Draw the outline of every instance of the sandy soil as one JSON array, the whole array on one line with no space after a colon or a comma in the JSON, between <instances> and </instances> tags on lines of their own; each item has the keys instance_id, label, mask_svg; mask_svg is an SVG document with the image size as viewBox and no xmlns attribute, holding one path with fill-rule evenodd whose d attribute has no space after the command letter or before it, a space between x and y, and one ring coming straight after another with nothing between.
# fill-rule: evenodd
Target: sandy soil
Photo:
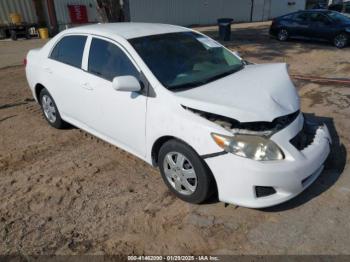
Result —
<instances>
[{"instance_id":1,"label":"sandy soil","mask_svg":"<svg viewBox=\"0 0 350 262\"><path fill-rule=\"evenodd\" d=\"M23 66L15 66L21 62L20 56L13 56L8 66L4 60L8 53L23 53L26 49L42 45L40 41L15 42L10 47L7 42L0 42L0 59L4 65L0 73L0 254L92 254L247 254L350 254L350 172L346 163L349 159L350 95L350 86L332 86L296 81L302 100L302 110L316 116L319 121L325 121L330 127L334 142L330 159L326 162L326 169L315 183L301 195L288 203L266 210L253 210L215 202L203 205L190 205L175 198L165 187L157 170L149 166L131 155L77 129L57 130L50 127L43 118L39 107L32 98L26 83ZM238 50L248 59L255 62L288 61L293 72L334 77L349 77L350 49L337 50L328 45L310 42L297 42L279 43L269 38L266 33L266 24L240 25L234 28L234 40L226 45ZM216 34L213 28L203 28L209 34Z\"/></svg>"}]
</instances>

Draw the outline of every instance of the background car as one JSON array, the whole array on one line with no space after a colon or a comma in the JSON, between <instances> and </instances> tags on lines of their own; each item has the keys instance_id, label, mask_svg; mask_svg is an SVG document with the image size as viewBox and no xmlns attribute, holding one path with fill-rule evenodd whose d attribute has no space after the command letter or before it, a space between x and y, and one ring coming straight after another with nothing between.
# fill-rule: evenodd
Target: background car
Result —
<instances>
[{"instance_id":1,"label":"background car","mask_svg":"<svg viewBox=\"0 0 350 262\"><path fill-rule=\"evenodd\" d=\"M333 4L329 6L328 9L331 10L341 12L343 11L343 4ZM345 4L345 13L350 14L350 2L346 3Z\"/></svg>"},{"instance_id":2,"label":"background car","mask_svg":"<svg viewBox=\"0 0 350 262\"><path fill-rule=\"evenodd\" d=\"M350 34L350 18L336 11L322 10L311 10L309 11L301 11L285 15L274 19L270 29L270 34L276 37L281 41L285 41L291 38L307 38L330 41L338 48L343 48L348 45Z\"/></svg>"}]
</instances>

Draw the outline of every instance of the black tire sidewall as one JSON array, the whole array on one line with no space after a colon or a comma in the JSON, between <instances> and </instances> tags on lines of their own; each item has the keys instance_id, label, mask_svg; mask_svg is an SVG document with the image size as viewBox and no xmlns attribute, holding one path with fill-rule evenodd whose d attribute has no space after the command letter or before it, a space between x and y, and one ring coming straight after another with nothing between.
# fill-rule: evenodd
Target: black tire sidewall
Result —
<instances>
[{"instance_id":1,"label":"black tire sidewall","mask_svg":"<svg viewBox=\"0 0 350 262\"><path fill-rule=\"evenodd\" d=\"M214 180L212 175L209 169L204 162L196 152L189 146L183 142L179 140L174 139L165 143L161 148L159 152L158 163L159 168L164 182L168 187L176 196L184 201L191 203L197 204L202 203L208 199L215 192L214 185ZM164 171L163 164L165 156L170 152L178 152L184 155L191 163L196 173L197 179L197 187L194 193L190 195L184 195L177 192L171 185L167 179Z\"/></svg>"},{"instance_id":2,"label":"black tire sidewall","mask_svg":"<svg viewBox=\"0 0 350 262\"><path fill-rule=\"evenodd\" d=\"M66 126L60 115L58 108L53 98L50 94L47 89L45 89L45 88L41 90L39 97L39 101L42 111L44 117L51 126L56 128L61 129L65 127ZM49 96L55 108L56 112L56 118L55 122L50 122L47 118L44 112L44 110L42 104L42 97L45 95Z\"/></svg>"},{"instance_id":3,"label":"black tire sidewall","mask_svg":"<svg viewBox=\"0 0 350 262\"><path fill-rule=\"evenodd\" d=\"M18 40L17 39L17 33L16 32L12 30L10 33L11 39L14 41Z\"/></svg>"}]
</instances>

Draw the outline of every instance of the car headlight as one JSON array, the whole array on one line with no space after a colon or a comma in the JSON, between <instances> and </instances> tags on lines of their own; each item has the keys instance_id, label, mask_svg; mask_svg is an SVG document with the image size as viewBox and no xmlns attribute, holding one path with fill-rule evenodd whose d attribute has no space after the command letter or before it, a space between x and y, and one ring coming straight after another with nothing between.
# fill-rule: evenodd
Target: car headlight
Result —
<instances>
[{"instance_id":1,"label":"car headlight","mask_svg":"<svg viewBox=\"0 0 350 262\"><path fill-rule=\"evenodd\" d=\"M284 155L282 151L272 140L265 138L261 136L251 135L242 135L238 134L233 136L228 136L212 133L212 136L217 145L224 149L227 152L235 154L235 155L259 161L281 160L284 159Z\"/></svg>"}]
</instances>

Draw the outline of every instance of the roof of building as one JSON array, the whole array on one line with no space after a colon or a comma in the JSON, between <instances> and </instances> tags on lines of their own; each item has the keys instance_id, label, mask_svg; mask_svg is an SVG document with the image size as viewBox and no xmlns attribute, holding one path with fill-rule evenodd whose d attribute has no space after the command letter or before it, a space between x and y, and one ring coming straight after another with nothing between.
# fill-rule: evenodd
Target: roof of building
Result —
<instances>
[{"instance_id":1,"label":"roof of building","mask_svg":"<svg viewBox=\"0 0 350 262\"><path fill-rule=\"evenodd\" d=\"M121 23L101 23L97 24L89 25L67 29L71 32L91 33L100 34L104 34L117 35L126 39L128 39L152 35L180 32L189 31L187 28L173 25L152 23L141 23L123 22Z\"/></svg>"}]
</instances>

